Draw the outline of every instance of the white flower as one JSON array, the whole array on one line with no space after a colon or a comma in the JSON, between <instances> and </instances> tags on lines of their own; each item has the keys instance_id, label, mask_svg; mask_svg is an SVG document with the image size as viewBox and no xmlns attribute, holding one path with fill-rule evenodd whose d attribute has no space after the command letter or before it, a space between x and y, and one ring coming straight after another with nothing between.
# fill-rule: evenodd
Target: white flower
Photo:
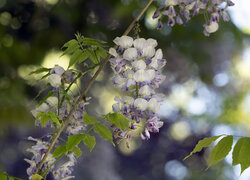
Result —
<instances>
[{"instance_id":1,"label":"white flower","mask_svg":"<svg viewBox=\"0 0 250 180\"><path fill-rule=\"evenodd\" d=\"M153 92L153 90L147 85L145 85L139 89L139 94L143 96L148 96L152 94Z\"/></svg>"},{"instance_id":2,"label":"white flower","mask_svg":"<svg viewBox=\"0 0 250 180\"><path fill-rule=\"evenodd\" d=\"M151 38L149 38L149 40L148 38L146 42L147 46L151 46L155 48L158 44L156 40Z\"/></svg>"},{"instance_id":3,"label":"white flower","mask_svg":"<svg viewBox=\"0 0 250 180\"><path fill-rule=\"evenodd\" d=\"M130 105L134 103L134 98L133 98L129 96L125 96L121 99L123 99L124 103Z\"/></svg>"},{"instance_id":4,"label":"white flower","mask_svg":"<svg viewBox=\"0 0 250 180\"><path fill-rule=\"evenodd\" d=\"M53 107L58 105L58 98L56 97L49 97L46 101L49 105L49 106Z\"/></svg>"},{"instance_id":5,"label":"white flower","mask_svg":"<svg viewBox=\"0 0 250 180\"><path fill-rule=\"evenodd\" d=\"M115 57L118 57L118 55L115 49L114 48L110 48L109 50L109 54Z\"/></svg>"},{"instance_id":6,"label":"white flower","mask_svg":"<svg viewBox=\"0 0 250 180\"><path fill-rule=\"evenodd\" d=\"M158 59L162 59L163 58L163 54L161 49L158 49L155 53L154 59L155 57L158 61Z\"/></svg>"},{"instance_id":7,"label":"white flower","mask_svg":"<svg viewBox=\"0 0 250 180\"><path fill-rule=\"evenodd\" d=\"M151 111L155 112L160 108L160 104L158 102L155 98L151 98L149 102L148 103L148 109L153 110Z\"/></svg>"},{"instance_id":8,"label":"white flower","mask_svg":"<svg viewBox=\"0 0 250 180\"><path fill-rule=\"evenodd\" d=\"M39 107L36 108L36 111L39 112L47 112L45 111L49 110L49 106L45 103L42 103Z\"/></svg>"},{"instance_id":9,"label":"white flower","mask_svg":"<svg viewBox=\"0 0 250 180\"><path fill-rule=\"evenodd\" d=\"M137 49L135 48L129 48L125 50L123 56L124 59L128 60L132 60L136 58L137 56Z\"/></svg>"},{"instance_id":10,"label":"white flower","mask_svg":"<svg viewBox=\"0 0 250 180\"><path fill-rule=\"evenodd\" d=\"M129 79L133 79L134 71L130 69L129 69L125 71L124 76Z\"/></svg>"},{"instance_id":11,"label":"white flower","mask_svg":"<svg viewBox=\"0 0 250 180\"><path fill-rule=\"evenodd\" d=\"M57 74L51 74L48 78L48 80L51 86L54 87L59 87L61 84L61 76Z\"/></svg>"},{"instance_id":12,"label":"white flower","mask_svg":"<svg viewBox=\"0 0 250 180\"><path fill-rule=\"evenodd\" d=\"M133 44L133 38L132 38L128 36L124 36L120 37L116 37L114 40L114 43L117 44L117 45L122 47L123 48L128 48L132 46Z\"/></svg>"},{"instance_id":13,"label":"white flower","mask_svg":"<svg viewBox=\"0 0 250 180\"><path fill-rule=\"evenodd\" d=\"M135 39L133 43L135 48L141 50L145 47L146 41L144 38L137 38L139 39Z\"/></svg>"},{"instance_id":14,"label":"white flower","mask_svg":"<svg viewBox=\"0 0 250 180\"><path fill-rule=\"evenodd\" d=\"M34 118L36 118L36 117L39 112L35 109L31 110L31 112Z\"/></svg>"},{"instance_id":15,"label":"white flower","mask_svg":"<svg viewBox=\"0 0 250 180\"><path fill-rule=\"evenodd\" d=\"M137 69L145 69L146 68L146 64L145 61L141 60L140 60L133 62L132 65L134 67Z\"/></svg>"},{"instance_id":16,"label":"white flower","mask_svg":"<svg viewBox=\"0 0 250 180\"><path fill-rule=\"evenodd\" d=\"M146 81L150 81L154 79L155 75L155 71L151 69L147 70L141 70L143 69L136 71L134 75L134 77L135 81L140 82Z\"/></svg>"},{"instance_id":17,"label":"white flower","mask_svg":"<svg viewBox=\"0 0 250 180\"><path fill-rule=\"evenodd\" d=\"M64 68L58 65L55 65L54 68L51 69L50 73L52 74L56 74L61 76L65 71Z\"/></svg>"},{"instance_id":18,"label":"white flower","mask_svg":"<svg viewBox=\"0 0 250 180\"><path fill-rule=\"evenodd\" d=\"M147 109L148 103L145 99L139 98L137 98L134 102L134 106L139 109L143 111Z\"/></svg>"},{"instance_id":19,"label":"white flower","mask_svg":"<svg viewBox=\"0 0 250 180\"><path fill-rule=\"evenodd\" d=\"M213 21L208 25L205 25L205 29L208 33L212 33L217 31L219 27L218 23Z\"/></svg>"},{"instance_id":20,"label":"white flower","mask_svg":"<svg viewBox=\"0 0 250 180\"><path fill-rule=\"evenodd\" d=\"M151 58L155 53L155 51L154 47L150 46L147 46L143 48L142 52L142 56L145 57Z\"/></svg>"},{"instance_id":21,"label":"white flower","mask_svg":"<svg viewBox=\"0 0 250 180\"><path fill-rule=\"evenodd\" d=\"M178 0L165 0L165 5L168 6L173 6L178 4Z\"/></svg>"},{"instance_id":22,"label":"white flower","mask_svg":"<svg viewBox=\"0 0 250 180\"><path fill-rule=\"evenodd\" d=\"M155 57L151 59L151 64L150 62L149 67L151 67L155 69L159 68L158 67L158 61Z\"/></svg>"}]
</instances>

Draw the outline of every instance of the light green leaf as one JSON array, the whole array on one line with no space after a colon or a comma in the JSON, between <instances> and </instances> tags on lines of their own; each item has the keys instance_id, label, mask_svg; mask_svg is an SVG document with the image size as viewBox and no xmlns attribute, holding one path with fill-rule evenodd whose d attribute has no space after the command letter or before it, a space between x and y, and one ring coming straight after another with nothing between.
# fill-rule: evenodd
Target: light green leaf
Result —
<instances>
[{"instance_id":1,"label":"light green leaf","mask_svg":"<svg viewBox=\"0 0 250 180\"><path fill-rule=\"evenodd\" d=\"M94 147L96 143L95 138L95 137L88 134L83 134L82 137L82 139L85 145L87 145L90 149L91 152Z\"/></svg>"},{"instance_id":2,"label":"light green leaf","mask_svg":"<svg viewBox=\"0 0 250 180\"><path fill-rule=\"evenodd\" d=\"M129 121L123 114L119 113L110 113L104 116L104 118L108 121L115 125L117 128L126 130L129 129Z\"/></svg>"},{"instance_id":3,"label":"light green leaf","mask_svg":"<svg viewBox=\"0 0 250 180\"><path fill-rule=\"evenodd\" d=\"M193 154L197 152L199 152L204 148L210 146L212 143L213 142L217 140L218 138L222 136L222 135L219 136L207 137L199 141L198 143L190 154L184 158L184 160L188 158Z\"/></svg>"},{"instance_id":4,"label":"light green leaf","mask_svg":"<svg viewBox=\"0 0 250 180\"><path fill-rule=\"evenodd\" d=\"M88 46L92 45L101 46L101 44L105 44L107 42L99 40L90 38L82 38L82 40L81 40L83 43L83 45L90 45Z\"/></svg>"},{"instance_id":5,"label":"light green leaf","mask_svg":"<svg viewBox=\"0 0 250 180\"><path fill-rule=\"evenodd\" d=\"M43 127L47 124L50 119L50 117L47 113L41 112L40 121L42 127ZM40 113L39 112L39 114L40 114Z\"/></svg>"},{"instance_id":6,"label":"light green leaf","mask_svg":"<svg viewBox=\"0 0 250 180\"><path fill-rule=\"evenodd\" d=\"M53 153L53 157L56 158L62 155L62 154L66 154L68 151L67 152L66 146L58 146Z\"/></svg>"},{"instance_id":7,"label":"light green leaf","mask_svg":"<svg viewBox=\"0 0 250 180\"><path fill-rule=\"evenodd\" d=\"M210 167L215 164L217 163L226 157L229 152L231 151L233 142L233 136L229 135L231 136L227 136L221 139L212 150L210 157L210 158L209 166L207 167Z\"/></svg>"},{"instance_id":8,"label":"light green leaf","mask_svg":"<svg viewBox=\"0 0 250 180\"><path fill-rule=\"evenodd\" d=\"M99 60L101 58L99 57L106 58L107 57L107 53L105 49L101 47L98 47L96 51L96 53L98 57Z\"/></svg>"},{"instance_id":9,"label":"light green leaf","mask_svg":"<svg viewBox=\"0 0 250 180\"><path fill-rule=\"evenodd\" d=\"M72 150L74 146L78 145L82 139L82 135L80 134L75 134L77 135L73 135L69 137L67 143L66 142L66 147L67 151L71 151Z\"/></svg>"},{"instance_id":10,"label":"light green leaf","mask_svg":"<svg viewBox=\"0 0 250 180\"><path fill-rule=\"evenodd\" d=\"M87 50L83 51L79 49L77 49L73 54L70 59L69 66L67 67L70 67L76 63L82 62L82 61L86 60L89 56L89 54L85 51Z\"/></svg>"},{"instance_id":11,"label":"light green leaf","mask_svg":"<svg viewBox=\"0 0 250 180\"><path fill-rule=\"evenodd\" d=\"M15 178L13 177L9 177L11 176L7 177L10 179L7 180L15 180Z\"/></svg>"},{"instance_id":12,"label":"light green leaf","mask_svg":"<svg viewBox=\"0 0 250 180\"><path fill-rule=\"evenodd\" d=\"M94 130L97 134L98 132L100 136L104 139L111 142L113 145L114 147L115 145L113 142L112 134L108 128L101 124L97 124L94 128Z\"/></svg>"},{"instance_id":13,"label":"light green leaf","mask_svg":"<svg viewBox=\"0 0 250 180\"><path fill-rule=\"evenodd\" d=\"M71 40L66 43L65 43L63 47L66 47L66 49L65 49L63 54L62 55L62 56L66 54L70 54L74 52L78 47L78 44L77 40L73 39Z\"/></svg>"},{"instance_id":14,"label":"light green leaf","mask_svg":"<svg viewBox=\"0 0 250 180\"><path fill-rule=\"evenodd\" d=\"M233 165L241 164L241 173L243 173L243 171L249 167L250 167L250 152L249 154L250 146L250 138L246 137L239 139L234 147L232 156L233 160L232 166Z\"/></svg>"},{"instance_id":15,"label":"light green leaf","mask_svg":"<svg viewBox=\"0 0 250 180\"><path fill-rule=\"evenodd\" d=\"M36 70L29 73L29 75L36 74L45 73L43 72L48 72L52 69L48 68L43 67L36 69Z\"/></svg>"},{"instance_id":16,"label":"light green leaf","mask_svg":"<svg viewBox=\"0 0 250 180\"><path fill-rule=\"evenodd\" d=\"M0 180L7 180L7 178L6 174L0 172Z\"/></svg>"},{"instance_id":17,"label":"light green leaf","mask_svg":"<svg viewBox=\"0 0 250 180\"><path fill-rule=\"evenodd\" d=\"M82 150L81 152L80 148L76 147L74 147L71 151L74 153L77 158L81 156L82 154Z\"/></svg>"},{"instance_id":18,"label":"light green leaf","mask_svg":"<svg viewBox=\"0 0 250 180\"><path fill-rule=\"evenodd\" d=\"M88 125L89 124L97 124L98 122L98 121L95 117L88 115L85 111L83 117L83 122Z\"/></svg>"},{"instance_id":19,"label":"light green leaf","mask_svg":"<svg viewBox=\"0 0 250 180\"><path fill-rule=\"evenodd\" d=\"M31 180L41 180L43 177L38 174L34 174L33 176L32 174Z\"/></svg>"},{"instance_id":20,"label":"light green leaf","mask_svg":"<svg viewBox=\"0 0 250 180\"><path fill-rule=\"evenodd\" d=\"M47 114L48 114L54 123L60 126L61 125L59 121L59 119L60 117L56 114L52 112L48 112Z\"/></svg>"}]
</instances>

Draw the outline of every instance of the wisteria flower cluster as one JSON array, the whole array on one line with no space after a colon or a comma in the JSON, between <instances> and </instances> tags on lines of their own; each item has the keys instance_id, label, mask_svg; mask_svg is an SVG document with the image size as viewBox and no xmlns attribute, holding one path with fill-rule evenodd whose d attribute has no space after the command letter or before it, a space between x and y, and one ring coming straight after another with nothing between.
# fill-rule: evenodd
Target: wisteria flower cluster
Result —
<instances>
[{"instance_id":1,"label":"wisteria flower cluster","mask_svg":"<svg viewBox=\"0 0 250 180\"><path fill-rule=\"evenodd\" d=\"M218 23L221 15L223 21L227 21L231 20L227 12L227 8L234 5L234 3L230 0L165 0L165 3L163 7L158 8L155 12L153 16L154 19L158 18L158 23L157 28L160 28L159 29L163 27L162 18L164 16L168 18L168 20L167 24L172 27L176 24L176 23L180 25L185 24L190 20L192 16L195 16L199 14L204 14L205 18L204 31L203 30L204 35L209 36L211 32L212 33L217 31L219 27Z\"/></svg>"},{"instance_id":2,"label":"wisteria flower cluster","mask_svg":"<svg viewBox=\"0 0 250 180\"><path fill-rule=\"evenodd\" d=\"M113 105L113 111L121 113L129 119L130 119L135 123L131 123L131 129L136 129L136 123L142 122L146 123L144 131L141 135L142 139L150 139L150 132L155 133L159 133L159 128L163 126L163 123L157 114L160 104L164 99L164 95L155 93L155 89L165 80L165 76L161 74L161 68L165 66L166 62L163 58L163 54L161 49L155 49L157 45L157 41L153 39L147 39L142 38L134 39L128 36L122 36L114 39L115 44L118 45L118 49L110 48L109 52L114 58L110 59L111 64L114 71L115 75L112 79L113 84L119 87L129 95L121 97L115 97L116 104ZM124 138L128 138L131 136L125 132L120 131L117 128L114 132L119 133L119 136L127 136Z\"/></svg>"},{"instance_id":3,"label":"wisteria flower cluster","mask_svg":"<svg viewBox=\"0 0 250 180\"><path fill-rule=\"evenodd\" d=\"M42 121L43 115L40 114L44 112L44 116L49 115L60 117L57 119L63 119L68 116L70 109L74 103L73 100L66 100L63 93L60 94L60 92L65 91L64 85L72 83L74 79L75 73L69 70L65 71L61 66L56 65L55 67L51 69L50 74L48 78L49 83L53 89L54 94L59 93L59 99L55 96L51 96L46 99L42 104L33 110L31 112L36 119L37 119L36 124L38 126L48 128L57 128L56 123L52 121L47 121L43 124ZM52 165L56 160L50 152L44 163L41 170L46 171L49 167L49 172L52 172L55 180L64 180L73 178L75 176L71 176L72 170L73 172L73 167L76 163L76 158L73 152L67 155L68 161L61 166L57 168ZM51 136L46 137L48 138L37 139L30 137L28 139L36 142L36 145L32 146L33 147L26 150L34 154L31 160L25 158L25 161L29 163L30 167L27 169L27 173L30 179L35 172L38 164L40 163L48 148L51 140ZM82 121L85 110L85 106L89 102L80 102L78 105L76 110L73 114L65 130L65 135L70 136L76 134L80 134L85 128L86 125ZM86 101L90 99L91 98L86 98Z\"/></svg>"}]
</instances>

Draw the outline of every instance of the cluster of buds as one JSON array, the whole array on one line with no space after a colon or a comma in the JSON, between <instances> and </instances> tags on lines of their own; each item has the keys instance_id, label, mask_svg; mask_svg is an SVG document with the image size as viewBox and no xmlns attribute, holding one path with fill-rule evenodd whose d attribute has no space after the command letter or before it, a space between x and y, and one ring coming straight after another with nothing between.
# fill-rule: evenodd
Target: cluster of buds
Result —
<instances>
[{"instance_id":1,"label":"cluster of buds","mask_svg":"<svg viewBox=\"0 0 250 180\"><path fill-rule=\"evenodd\" d=\"M185 24L191 19L191 16L195 16L201 13L205 15L204 33L207 37L208 36L212 33L217 31L219 27L218 23L221 15L223 21L227 21L231 20L226 10L229 6L233 6L235 4L230 0L165 0L165 5L162 7L158 8L155 12L153 16L154 19L158 18L158 23L157 28L162 28L163 26L161 19L162 16L167 16L168 20L167 24L172 27L173 27L176 23L180 25ZM178 13L176 10L177 8L179 11Z\"/></svg>"},{"instance_id":2,"label":"cluster of buds","mask_svg":"<svg viewBox=\"0 0 250 180\"><path fill-rule=\"evenodd\" d=\"M128 93L128 96L119 97L115 97L116 102L113 106L113 111L121 113L133 122L131 124L131 129L136 129L136 123L142 122L146 124L144 130L141 134L142 139L150 139L150 132L156 133L159 132L159 128L163 126L163 124L156 112L159 108L161 103L164 99L164 95L155 93L155 89L165 80L165 76L161 74L161 69L165 66L166 62L163 58L163 54L161 49L155 49L157 45L157 41L153 39L147 39L142 38L134 39L128 36L116 37L114 41L117 46L118 44L118 49L111 48L109 52L114 58L110 59L111 66L115 73L115 75L112 79L113 85L120 87L124 91ZM126 136L125 139L131 136L125 131L122 132L117 129L115 131L116 134L120 132L119 136Z\"/></svg>"}]
</instances>

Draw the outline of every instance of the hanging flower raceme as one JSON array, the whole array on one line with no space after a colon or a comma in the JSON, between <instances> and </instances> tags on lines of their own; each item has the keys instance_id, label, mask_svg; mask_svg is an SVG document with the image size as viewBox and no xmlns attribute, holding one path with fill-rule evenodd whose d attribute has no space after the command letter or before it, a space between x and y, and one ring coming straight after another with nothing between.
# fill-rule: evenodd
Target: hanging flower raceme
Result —
<instances>
[{"instance_id":1,"label":"hanging flower raceme","mask_svg":"<svg viewBox=\"0 0 250 180\"><path fill-rule=\"evenodd\" d=\"M234 3L230 0L165 0L165 2L164 6L157 8L152 18L154 19L158 18L158 23L157 28L159 29L163 27L162 18L164 16L168 18L167 24L172 27L177 23L178 25L187 24L191 17L200 14L204 14L205 20L206 21L204 25L204 35L209 36L211 32L212 33L217 31L219 27L218 23L221 16L223 20L223 21L227 21L231 20L227 12L227 8L234 5Z\"/></svg>"},{"instance_id":2,"label":"hanging flower raceme","mask_svg":"<svg viewBox=\"0 0 250 180\"><path fill-rule=\"evenodd\" d=\"M36 108L31 111L32 115L36 118L36 126L47 128L59 128L60 122L65 119L68 115L75 102L72 100L80 97L70 98L66 96L67 92L67 84L70 84L74 82L75 72L68 70L65 71L61 66L56 65L55 67L50 70L50 74L48 78L48 81L51 86L54 89L51 91L52 95L42 101ZM51 166L56 160L51 153L48 156L41 169L42 172L48 170L47 174L51 172L54 176L54 180L64 180L73 178L75 176L71 176L74 167L76 163L76 158L73 152L67 153L68 161L64 162L62 166L59 167ZM51 141L51 136L41 139L36 139L29 137L28 139L36 142L36 145L32 146L33 147L26 150L34 154L31 159L25 159L25 161L29 163L30 167L26 170L30 180L32 175L36 172L38 164L40 163L49 146L49 142ZM83 122L83 115L85 111L85 105L90 104L87 102L91 99L88 96L85 100L80 102L69 120L66 128L65 129L65 133L68 137L76 134L80 134L84 132L86 126ZM52 119L58 118L58 123ZM57 142L56 145L57 146L59 142Z\"/></svg>"},{"instance_id":3,"label":"hanging flower raceme","mask_svg":"<svg viewBox=\"0 0 250 180\"><path fill-rule=\"evenodd\" d=\"M147 39L142 38L134 39L128 36L116 37L114 41L118 46L118 49L111 48L109 52L114 58L110 59L111 65L116 75L112 79L113 85L120 87L124 91L128 92L128 96L119 97L115 97L116 102L113 106L113 111L122 113L125 116L133 121L130 129L136 129L136 123L143 121L146 125L144 131L141 135L142 139L150 139L150 132L155 133L159 132L159 128L163 126L163 123L157 114L157 110L159 109L160 105L164 98L164 94L156 94L155 89L165 80L165 76L161 74L161 69L165 66L166 62L163 58L163 54L161 49L155 49L157 45L157 41L153 39ZM126 139L131 136L124 132L120 132L119 136L127 135ZM116 135L120 130L116 129L115 131Z\"/></svg>"}]
</instances>

